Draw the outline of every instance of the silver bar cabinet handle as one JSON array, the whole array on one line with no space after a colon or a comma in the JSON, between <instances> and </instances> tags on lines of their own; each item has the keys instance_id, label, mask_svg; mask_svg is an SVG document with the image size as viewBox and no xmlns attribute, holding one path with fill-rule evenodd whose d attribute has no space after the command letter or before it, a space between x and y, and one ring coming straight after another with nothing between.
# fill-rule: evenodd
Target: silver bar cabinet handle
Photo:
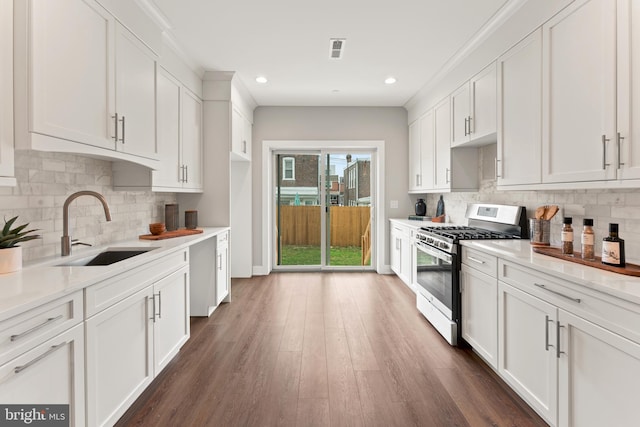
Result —
<instances>
[{"instance_id":1,"label":"silver bar cabinet handle","mask_svg":"<svg viewBox=\"0 0 640 427\"><path fill-rule=\"evenodd\" d=\"M11 342L16 341L46 326L51 323L63 318L62 314L56 317L50 318L47 319L47 320L40 324L35 326L28 330L16 335L11 335L10 340Z\"/></svg>"},{"instance_id":2,"label":"silver bar cabinet handle","mask_svg":"<svg viewBox=\"0 0 640 427\"><path fill-rule=\"evenodd\" d=\"M188 183L188 165L185 165L185 183Z\"/></svg>"},{"instance_id":3,"label":"silver bar cabinet handle","mask_svg":"<svg viewBox=\"0 0 640 427\"><path fill-rule=\"evenodd\" d=\"M220 254L218 255L219 263L219 268L217 269L222 270L222 254Z\"/></svg>"},{"instance_id":4,"label":"silver bar cabinet handle","mask_svg":"<svg viewBox=\"0 0 640 427\"><path fill-rule=\"evenodd\" d=\"M547 291L567 299L573 301L577 303L581 303L581 299L572 297L553 290L546 287L546 285L542 284L534 283L535 286L543 289Z\"/></svg>"},{"instance_id":5,"label":"silver bar cabinet handle","mask_svg":"<svg viewBox=\"0 0 640 427\"><path fill-rule=\"evenodd\" d=\"M470 136L472 132L472 118L470 115L468 118L469 129L468 133L469 133Z\"/></svg>"},{"instance_id":6,"label":"silver bar cabinet handle","mask_svg":"<svg viewBox=\"0 0 640 427\"><path fill-rule=\"evenodd\" d=\"M473 257L469 256L467 256L467 260L468 259L471 261L475 262L479 264L484 264L485 262L481 260L479 260Z\"/></svg>"},{"instance_id":7,"label":"silver bar cabinet handle","mask_svg":"<svg viewBox=\"0 0 640 427\"><path fill-rule=\"evenodd\" d=\"M56 351L61 348L63 348L66 342L60 344L52 346L49 350L34 359L23 365L14 368L14 373L17 374L25 370Z\"/></svg>"},{"instance_id":8,"label":"silver bar cabinet handle","mask_svg":"<svg viewBox=\"0 0 640 427\"><path fill-rule=\"evenodd\" d=\"M114 118L115 128L115 135L113 138L117 143L118 141L118 121L119 121L118 117L118 113L115 113L115 115L111 117Z\"/></svg>"},{"instance_id":9,"label":"silver bar cabinet handle","mask_svg":"<svg viewBox=\"0 0 640 427\"><path fill-rule=\"evenodd\" d=\"M549 343L549 322L553 323L553 320L549 319L549 315L545 315L545 350L549 352L549 348L553 348L554 346Z\"/></svg>"},{"instance_id":10,"label":"silver bar cabinet handle","mask_svg":"<svg viewBox=\"0 0 640 427\"><path fill-rule=\"evenodd\" d=\"M124 116L123 115L121 119L122 125L122 136L121 141L124 145L125 143L125 121L126 117Z\"/></svg>"},{"instance_id":11,"label":"silver bar cabinet handle","mask_svg":"<svg viewBox=\"0 0 640 427\"><path fill-rule=\"evenodd\" d=\"M450 183L450 169L448 168L446 168L446 182L447 184Z\"/></svg>"},{"instance_id":12,"label":"silver bar cabinet handle","mask_svg":"<svg viewBox=\"0 0 640 427\"><path fill-rule=\"evenodd\" d=\"M621 162L621 144L624 139L624 137L622 137L620 132L618 132L617 135L617 169L620 169L621 166L626 164Z\"/></svg>"},{"instance_id":13,"label":"silver bar cabinet handle","mask_svg":"<svg viewBox=\"0 0 640 427\"><path fill-rule=\"evenodd\" d=\"M557 325L556 348L556 355L559 360L561 354L566 354L565 352L560 350L560 329L565 327L560 324L560 321L557 321Z\"/></svg>"},{"instance_id":14,"label":"silver bar cabinet handle","mask_svg":"<svg viewBox=\"0 0 640 427\"><path fill-rule=\"evenodd\" d=\"M609 140L611 139L606 138L606 135L602 135L603 155L603 159L602 166L603 170L605 170L607 166L611 165L608 163L606 163L606 150L607 142L611 141Z\"/></svg>"},{"instance_id":15,"label":"silver bar cabinet handle","mask_svg":"<svg viewBox=\"0 0 640 427\"><path fill-rule=\"evenodd\" d=\"M151 299L153 303L152 314L154 315L150 318L148 319L153 320L154 324L156 321L156 306L155 295L154 293L151 297Z\"/></svg>"},{"instance_id":16,"label":"silver bar cabinet handle","mask_svg":"<svg viewBox=\"0 0 640 427\"><path fill-rule=\"evenodd\" d=\"M159 291L157 295L158 297L158 318L161 319L162 306L161 299L161 291Z\"/></svg>"}]
</instances>

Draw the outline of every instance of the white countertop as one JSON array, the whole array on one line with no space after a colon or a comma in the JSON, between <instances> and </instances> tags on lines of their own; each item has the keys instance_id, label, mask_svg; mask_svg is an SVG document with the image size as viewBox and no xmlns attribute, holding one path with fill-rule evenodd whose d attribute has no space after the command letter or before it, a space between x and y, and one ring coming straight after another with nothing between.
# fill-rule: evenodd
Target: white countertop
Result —
<instances>
[{"instance_id":1,"label":"white countertop","mask_svg":"<svg viewBox=\"0 0 640 427\"><path fill-rule=\"evenodd\" d=\"M620 298L640 305L640 277L628 276L563 260L546 255L534 253L528 240L463 240L460 245L479 250L496 256L505 260L511 261L536 270L543 273L587 287L594 290Z\"/></svg>"},{"instance_id":2,"label":"white countertop","mask_svg":"<svg viewBox=\"0 0 640 427\"><path fill-rule=\"evenodd\" d=\"M0 275L0 321L91 285L163 256L171 252L176 251L210 238L229 230L229 227L203 227L203 233L187 236L155 241L145 240L131 240L114 243L101 247L95 247L79 250L74 247L72 255L68 257L57 256L28 263L18 272ZM56 266L59 264L94 255L107 249L107 248L142 248L150 247L157 248L146 253L106 266Z\"/></svg>"}]
</instances>

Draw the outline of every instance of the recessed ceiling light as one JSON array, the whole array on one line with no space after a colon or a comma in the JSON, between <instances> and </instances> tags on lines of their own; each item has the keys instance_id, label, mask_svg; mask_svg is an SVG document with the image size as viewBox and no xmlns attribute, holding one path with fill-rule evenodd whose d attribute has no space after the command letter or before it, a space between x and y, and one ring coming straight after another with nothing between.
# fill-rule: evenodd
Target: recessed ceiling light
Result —
<instances>
[{"instance_id":1,"label":"recessed ceiling light","mask_svg":"<svg viewBox=\"0 0 640 427\"><path fill-rule=\"evenodd\" d=\"M268 82L267 78L263 76L260 76L256 77L256 82L262 84L264 84Z\"/></svg>"},{"instance_id":2,"label":"recessed ceiling light","mask_svg":"<svg viewBox=\"0 0 640 427\"><path fill-rule=\"evenodd\" d=\"M338 93L341 91L338 89L333 89L332 92L334 93Z\"/></svg>"},{"instance_id":3,"label":"recessed ceiling light","mask_svg":"<svg viewBox=\"0 0 640 427\"><path fill-rule=\"evenodd\" d=\"M389 77L385 79L384 83L388 85L390 85L396 83L397 79L393 77Z\"/></svg>"}]
</instances>

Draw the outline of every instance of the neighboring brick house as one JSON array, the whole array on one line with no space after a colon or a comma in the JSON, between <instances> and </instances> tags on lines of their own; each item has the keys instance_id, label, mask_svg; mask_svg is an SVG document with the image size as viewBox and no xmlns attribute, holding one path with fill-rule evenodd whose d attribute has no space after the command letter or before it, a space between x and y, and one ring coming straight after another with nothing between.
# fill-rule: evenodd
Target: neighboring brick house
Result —
<instances>
[{"instance_id":1,"label":"neighboring brick house","mask_svg":"<svg viewBox=\"0 0 640 427\"><path fill-rule=\"evenodd\" d=\"M319 205L319 175L318 155L279 155L280 166L280 175L279 179L281 191L280 200L280 205Z\"/></svg>"},{"instance_id":2,"label":"neighboring brick house","mask_svg":"<svg viewBox=\"0 0 640 427\"><path fill-rule=\"evenodd\" d=\"M349 161L347 166L344 171L344 206L369 206L371 203L371 194L370 185L371 177L370 173L371 169L371 164L370 160L361 159L357 159L353 162ZM350 160L350 155L347 159Z\"/></svg>"}]
</instances>

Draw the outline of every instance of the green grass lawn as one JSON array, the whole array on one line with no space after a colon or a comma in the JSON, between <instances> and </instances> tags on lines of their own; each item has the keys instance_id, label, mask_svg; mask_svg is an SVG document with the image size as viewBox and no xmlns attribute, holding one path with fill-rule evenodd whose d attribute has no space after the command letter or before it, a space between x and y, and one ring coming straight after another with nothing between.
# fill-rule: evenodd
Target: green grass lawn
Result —
<instances>
[{"instance_id":1,"label":"green grass lawn","mask_svg":"<svg viewBox=\"0 0 640 427\"><path fill-rule=\"evenodd\" d=\"M286 245L282 247L282 261L281 265L320 265L321 259L320 246L298 246ZM350 246L352 247L331 247L330 254L330 260L329 265L336 266L360 266L361 260L361 247Z\"/></svg>"}]
</instances>

